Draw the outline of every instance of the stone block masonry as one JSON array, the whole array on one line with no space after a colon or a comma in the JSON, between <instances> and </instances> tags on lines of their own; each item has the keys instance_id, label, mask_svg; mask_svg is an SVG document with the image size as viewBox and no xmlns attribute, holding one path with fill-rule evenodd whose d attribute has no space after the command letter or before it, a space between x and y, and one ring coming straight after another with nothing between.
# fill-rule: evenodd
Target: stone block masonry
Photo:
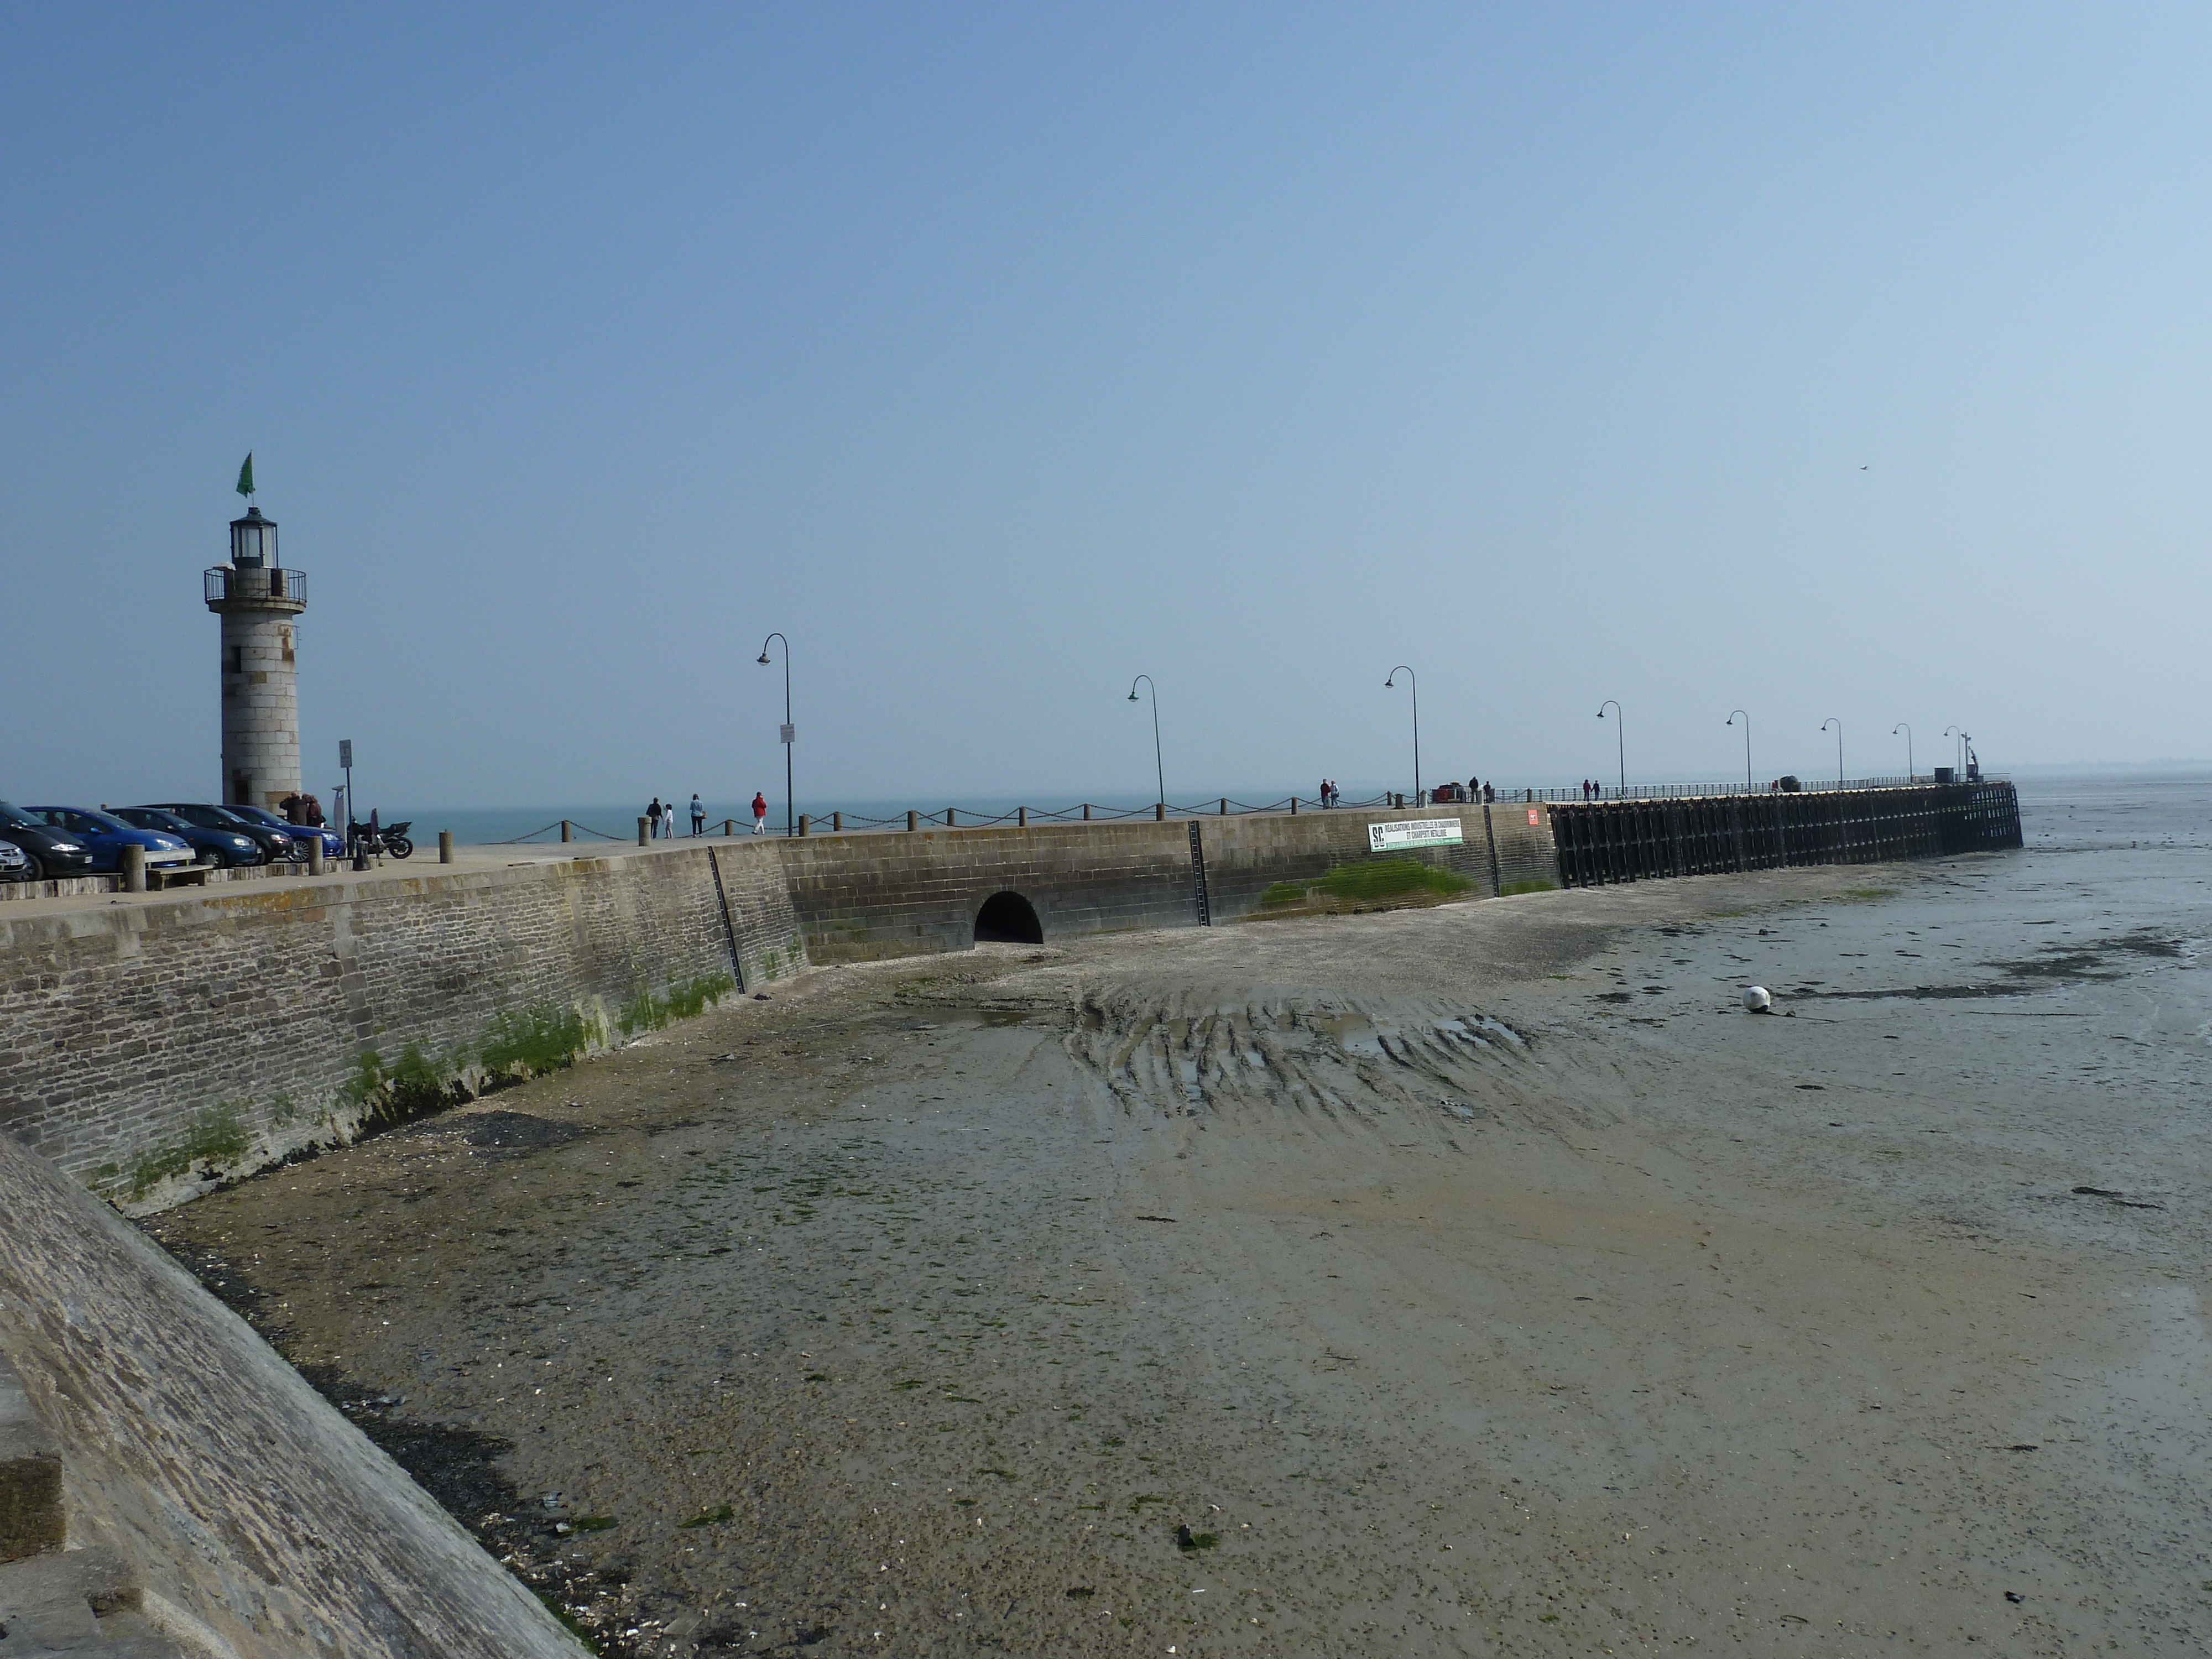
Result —
<instances>
[{"instance_id":1,"label":"stone block masonry","mask_svg":"<svg viewBox=\"0 0 2212 1659\"><path fill-rule=\"evenodd\" d=\"M1270 887L1303 884L1376 856L1449 866L1474 896L1756 864L1710 802L1584 806L1504 801L1426 807L705 841L554 861L217 886L148 902L0 915L0 1127L129 1211L161 1208L220 1179L444 1103L507 1077L556 1067L806 968L969 949L985 904L1033 922L1044 942L1110 931L1232 923L1262 913ZM1883 790L1749 804L1777 818L1777 861L1831 862L2019 843L2010 786L1978 786L1979 794ZM1457 818L1458 844L1374 853L1372 823Z\"/></svg>"},{"instance_id":2,"label":"stone block masonry","mask_svg":"<svg viewBox=\"0 0 2212 1659\"><path fill-rule=\"evenodd\" d=\"M825 964L971 948L977 912L997 892L1017 892L1034 908L1046 939L1127 929L1196 925L1194 889L1187 822L1129 822L809 837L783 843L788 890L812 963Z\"/></svg>"},{"instance_id":3,"label":"stone block masonry","mask_svg":"<svg viewBox=\"0 0 2212 1659\"><path fill-rule=\"evenodd\" d=\"M506 1074L556 1066L690 1012L735 989L739 972L763 980L805 964L774 845L716 848L732 904L726 921L707 848L485 870L277 884L0 921L0 1127L127 1209L154 1208L189 1195L210 1178L352 1137L379 1119L427 1109Z\"/></svg>"},{"instance_id":4,"label":"stone block masonry","mask_svg":"<svg viewBox=\"0 0 2212 1659\"><path fill-rule=\"evenodd\" d=\"M1046 938L1200 923L1190 819L709 842L556 861L216 887L145 902L0 917L0 1127L133 1213L180 1202L211 1182L441 1105L509 1077L567 1064L707 1006L812 967L971 948L982 905L1000 892L1019 895ZM1459 816L1465 844L1411 854L1462 870L1480 896L1550 860L1549 829L1511 809L1474 806L1405 813L1352 811L1196 820L1216 924L1254 914L1266 889L1369 857L1368 823L1377 818Z\"/></svg>"},{"instance_id":5,"label":"stone block masonry","mask_svg":"<svg viewBox=\"0 0 2212 1659\"><path fill-rule=\"evenodd\" d=\"M283 798L301 787L296 691L296 618L287 612L240 611L223 615L222 629L222 676L223 800L242 800L276 811Z\"/></svg>"},{"instance_id":6,"label":"stone block masonry","mask_svg":"<svg viewBox=\"0 0 2212 1659\"><path fill-rule=\"evenodd\" d=\"M811 962L820 965L971 948L978 911L995 893L1016 893L1035 910L1045 940L1112 931L1200 925L1190 830L1194 823L1206 874L1211 921L1223 924L1255 914L1270 885L1316 878L1335 866L1369 860L1371 822L1458 817L1462 845L1384 854L1446 866L1468 877L1476 896L1495 896L1501 867L1506 892L1559 884L1547 808L1473 805L1397 811L1347 809L1297 814L1269 814L816 836L781 842L790 899Z\"/></svg>"},{"instance_id":7,"label":"stone block masonry","mask_svg":"<svg viewBox=\"0 0 2212 1659\"><path fill-rule=\"evenodd\" d=\"M253 1333L149 1242L45 1162L0 1136L0 1207L8 1240L0 1268L0 1447L13 1413L32 1419L21 1439L44 1471L58 1470L63 1501L57 1510L48 1484L27 1489L33 1553L0 1569L0 1650L244 1659L580 1659L585 1650L448 1516Z\"/></svg>"}]
</instances>

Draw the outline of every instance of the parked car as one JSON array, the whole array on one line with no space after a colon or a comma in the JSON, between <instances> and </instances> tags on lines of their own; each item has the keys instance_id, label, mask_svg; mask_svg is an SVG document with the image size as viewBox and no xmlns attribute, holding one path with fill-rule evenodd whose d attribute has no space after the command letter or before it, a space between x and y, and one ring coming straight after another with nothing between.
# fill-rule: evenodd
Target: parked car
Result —
<instances>
[{"instance_id":1,"label":"parked car","mask_svg":"<svg viewBox=\"0 0 2212 1659\"><path fill-rule=\"evenodd\" d=\"M33 879L32 866L28 855L12 842L0 839L0 882L27 882Z\"/></svg>"},{"instance_id":2,"label":"parked car","mask_svg":"<svg viewBox=\"0 0 2212 1659\"><path fill-rule=\"evenodd\" d=\"M65 878L89 872L94 866L94 854L82 841L38 819L24 810L0 801L0 838L22 851L31 865L26 879Z\"/></svg>"},{"instance_id":3,"label":"parked car","mask_svg":"<svg viewBox=\"0 0 2212 1659\"><path fill-rule=\"evenodd\" d=\"M182 839L163 832L142 829L106 813L72 807L33 805L24 810L52 829L62 830L93 853L92 870L110 872L119 869L124 848L135 844L144 849L144 863L149 871L183 867L198 861L193 849Z\"/></svg>"},{"instance_id":4,"label":"parked car","mask_svg":"<svg viewBox=\"0 0 2212 1659\"><path fill-rule=\"evenodd\" d=\"M299 848L295 856L304 860L307 845L317 836L322 837L325 858L335 859L346 850L343 835L327 827L293 824L276 813L259 806L235 805L224 809L233 814L290 836Z\"/></svg>"},{"instance_id":5,"label":"parked car","mask_svg":"<svg viewBox=\"0 0 2212 1659\"><path fill-rule=\"evenodd\" d=\"M246 814L256 809L220 806L204 803L151 803L155 810L169 812L199 828L247 835L259 846L267 860L304 860L307 855L304 843L295 842L287 827L275 829Z\"/></svg>"},{"instance_id":6,"label":"parked car","mask_svg":"<svg viewBox=\"0 0 2212 1659\"><path fill-rule=\"evenodd\" d=\"M109 809L113 816L136 826L181 838L208 861L230 866L260 865L267 858L259 843L242 828L229 830L202 827L164 809L142 806Z\"/></svg>"},{"instance_id":7,"label":"parked car","mask_svg":"<svg viewBox=\"0 0 2212 1659\"><path fill-rule=\"evenodd\" d=\"M1455 782L1448 781L1435 786L1431 792L1431 800L1434 804L1465 803L1470 799L1466 786Z\"/></svg>"}]
</instances>

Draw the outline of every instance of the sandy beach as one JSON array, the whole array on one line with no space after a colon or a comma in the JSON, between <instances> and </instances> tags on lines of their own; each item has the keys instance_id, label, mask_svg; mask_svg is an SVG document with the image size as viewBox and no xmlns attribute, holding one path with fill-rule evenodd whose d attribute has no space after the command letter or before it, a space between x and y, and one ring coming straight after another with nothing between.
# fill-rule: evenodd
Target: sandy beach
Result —
<instances>
[{"instance_id":1,"label":"sandy beach","mask_svg":"<svg viewBox=\"0 0 2212 1659\"><path fill-rule=\"evenodd\" d=\"M2197 838L2116 819L2094 799L2072 817L2047 806L2027 852L1910 866L1795 872L1022 947L813 974L578 1068L222 1191L148 1225L610 1653L1600 1654L1742 1646L1757 1652L2197 1653L2212 1631L2204 1325L2207 997L2196 974L2208 891ZM1746 1015L1736 994L1753 981L1775 990L1782 1018Z\"/></svg>"}]
</instances>

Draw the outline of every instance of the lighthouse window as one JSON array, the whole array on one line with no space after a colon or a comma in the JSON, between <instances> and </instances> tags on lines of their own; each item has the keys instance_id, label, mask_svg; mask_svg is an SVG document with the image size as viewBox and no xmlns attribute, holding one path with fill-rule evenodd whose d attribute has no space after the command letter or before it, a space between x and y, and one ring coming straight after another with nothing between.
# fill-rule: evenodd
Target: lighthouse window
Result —
<instances>
[{"instance_id":1,"label":"lighthouse window","mask_svg":"<svg viewBox=\"0 0 2212 1659\"><path fill-rule=\"evenodd\" d=\"M229 651L228 672L234 674L245 672L243 647L240 645L233 645Z\"/></svg>"},{"instance_id":2,"label":"lighthouse window","mask_svg":"<svg viewBox=\"0 0 2212 1659\"><path fill-rule=\"evenodd\" d=\"M286 663L295 661L293 630L288 627L279 629L283 659Z\"/></svg>"}]
</instances>

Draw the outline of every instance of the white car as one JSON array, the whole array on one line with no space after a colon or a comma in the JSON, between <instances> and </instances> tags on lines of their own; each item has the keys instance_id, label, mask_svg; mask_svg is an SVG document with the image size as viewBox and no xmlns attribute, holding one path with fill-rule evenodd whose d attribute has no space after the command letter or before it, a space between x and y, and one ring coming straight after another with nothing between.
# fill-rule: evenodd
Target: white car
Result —
<instances>
[{"instance_id":1,"label":"white car","mask_svg":"<svg viewBox=\"0 0 2212 1659\"><path fill-rule=\"evenodd\" d=\"M28 881L33 878L33 872L28 858L23 851L11 842L0 842L0 881L15 882Z\"/></svg>"}]
</instances>

